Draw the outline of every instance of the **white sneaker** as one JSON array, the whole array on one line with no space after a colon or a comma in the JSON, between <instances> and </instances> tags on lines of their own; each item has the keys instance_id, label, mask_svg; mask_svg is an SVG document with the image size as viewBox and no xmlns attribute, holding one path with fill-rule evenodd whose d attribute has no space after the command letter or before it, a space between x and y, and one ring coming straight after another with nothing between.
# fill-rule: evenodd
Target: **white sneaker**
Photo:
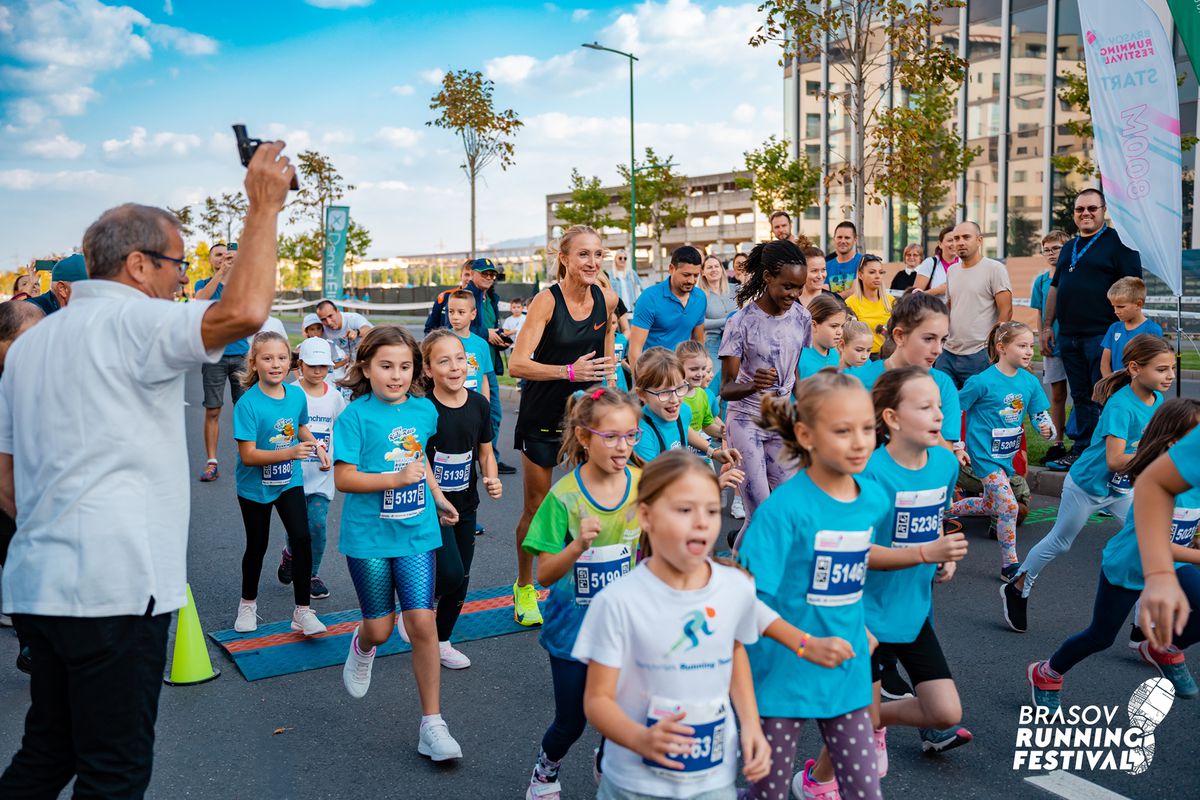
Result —
<instances>
[{"instance_id":1,"label":"white sneaker","mask_svg":"<svg viewBox=\"0 0 1200 800\"><path fill-rule=\"evenodd\" d=\"M735 494L730 505L730 516L734 519L741 520L745 519L746 515L744 505L740 495Z\"/></svg>"},{"instance_id":2,"label":"white sneaker","mask_svg":"<svg viewBox=\"0 0 1200 800\"><path fill-rule=\"evenodd\" d=\"M234 625L234 630L240 633L244 633L256 631L257 627L257 603L239 603L236 619Z\"/></svg>"},{"instance_id":3,"label":"white sneaker","mask_svg":"<svg viewBox=\"0 0 1200 800\"><path fill-rule=\"evenodd\" d=\"M471 660L464 654L452 646L450 642L439 642L439 651L440 661L443 667L454 670L465 669L471 666Z\"/></svg>"},{"instance_id":4,"label":"white sneaker","mask_svg":"<svg viewBox=\"0 0 1200 800\"><path fill-rule=\"evenodd\" d=\"M462 757L461 747L451 735L448 729L448 725L443 720L422 725L419 734L418 753L431 758L434 762L438 762Z\"/></svg>"},{"instance_id":5,"label":"white sneaker","mask_svg":"<svg viewBox=\"0 0 1200 800\"><path fill-rule=\"evenodd\" d=\"M556 781L548 783L543 783L539 781L531 781L526 793L526 800L560 800L562 787L560 783Z\"/></svg>"},{"instance_id":6,"label":"white sneaker","mask_svg":"<svg viewBox=\"0 0 1200 800\"><path fill-rule=\"evenodd\" d=\"M0 627L13 627L12 619L9 615L0 613Z\"/></svg>"},{"instance_id":7,"label":"white sneaker","mask_svg":"<svg viewBox=\"0 0 1200 800\"><path fill-rule=\"evenodd\" d=\"M294 611L291 626L291 630L297 632L301 632L306 636L311 636L326 632L327 628L319 619L316 613L309 607L296 607Z\"/></svg>"},{"instance_id":8,"label":"white sneaker","mask_svg":"<svg viewBox=\"0 0 1200 800\"><path fill-rule=\"evenodd\" d=\"M367 655L360 655L355 645L358 635L357 628L350 644L349 652L343 668L343 680L345 687L350 695L355 698L363 698L368 690L370 685L373 662L375 658L375 650Z\"/></svg>"},{"instance_id":9,"label":"white sneaker","mask_svg":"<svg viewBox=\"0 0 1200 800\"><path fill-rule=\"evenodd\" d=\"M402 640L406 643L411 644L411 641L404 625L402 613L396 613L396 624L397 630Z\"/></svg>"}]
</instances>

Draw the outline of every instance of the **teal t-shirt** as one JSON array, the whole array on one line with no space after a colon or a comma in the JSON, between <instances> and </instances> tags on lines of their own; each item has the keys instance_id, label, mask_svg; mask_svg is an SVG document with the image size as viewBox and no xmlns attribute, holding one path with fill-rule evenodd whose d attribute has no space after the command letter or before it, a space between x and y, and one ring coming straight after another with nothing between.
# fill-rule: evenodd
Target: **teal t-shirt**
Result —
<instances>
[{"instance_id":1,"label":"teal t-shirt","mask_svg":"<svg viewBox=\"0 0 1200 800\"><path fill-rule=\"evenodd\" d=\"M1120 532L1109 541L1102 554L1102 572L1110 583L1132 590L1143 590L1144 580L1141 558L1137 542L1134 514L1130 512ZM1200 520L1200 488L1194 488L1177 496L1172 516L1171 537L1173 543L1182 546L1190 546L1197 531L1197 525ZM1200 458L1200 453L1195 453L1192 458ZM1176 561L1176 568L1184 565Z\"/></svg>"},{"instance_id":2,"label":"teal t-shirt","mask_svg":"<svg viewBox=\"0 0 1200 800\"><path fill-rule=\"evenodd\" d=\"M623 391L629 391L624 368L621 363L626 357L628 346L628 340L626 336L618 331L614 332L614 359L616 363L615 375L617 388Z\"/></svg>"},{"instance_id":3,"label":"teal t-shirt","mask_svg":"<svg viewBox=\"0 0 1200 800\"><path fill-rule=\"evenodd\" d=\"M838 636L850 642L856 655L833 670L812 664L773 640L762 639L748 649L760 712L765 717L826 719L868 706L872 698L870 659L867 647L865 605L862 601L870 546L878 533L890 524L891 501L877 483L859 476L859 496L849 503L836 500L817 487L804 469L774 490L756 511L741 544L739 559L755 578L759 598L789 622L814 637Z\"/></svg>"},{"instance_id":4,"label":"teal t-shirt","mask_svg":"<svg viewBox=\"0 0 1200 800\"><path fill-rule=\"evenodd\" d=\"M296 384L282 384L284 398L274 399L263 392L259 382L246 391L234 407L233 422L235 441L254 441L256 448L262 450L280 450L292 447L299 443L299 428L308 424L307 399L303 390ZM289 488L304 486L300 460L291 460L260 466L246 466L238 454L236 474L236 487L238 496L258 503L269 504Z\"/></svg>"},{"instance_id":5,"label":"teal t-shirt","mask_svg":"<svg viewBox=\"0 0 1200 800\"><path fill-rule=\"evenodd\" d=\"M427 441L437 432L437 411L427 398L409 396L401 403L387 403L368 393L351 402L334 423L334 438L337 443L336 461L354 465L363 473L381 473L398 471L425 454ZM340 532L339 550L345 555L356 558L396 557L419 554L436 549L442 542L436 507L426 478L418 483L395 490L365 493L345 493Z\"/></svg>"},{"instance_id":6,"label":"teal t-shirt","mask_svg":"<svg viewBox=\"0 0 1200 800\"><path fill-rule=\"evenodd\" d=\"M1132 490L1132 485L1128 477L1121 473L1114 474L1107 467L1105 438L1111 436L1125 440L1125 454L1135 453L1144 430L1154 412L1163 402L1162 396L1156 392L1152 404L1147 405L1138 398L1130 386L1126 386L1114 393L1104 405L1089 447L1071 467L1069 474L1073 481L1088 495L1101 498L1111 495L1128 495Z\"/></svg>"},{"instance_id":7,"label":"teal t-shirt","mask_svg":"<svg viewBox=\"0 0 1200 800\"><path fill-rule=\"evenodd\" d=\"M944 417L941 429L943 438L951 442L960 440L962 436L962 414L959 391L950 376L936 367L931 367L928 372L938 386L941 402L941 408ZM859 379L870 392L875 383L885 370L885 360L879 359L848 370L848 374Z\"/></svg>"},{"instance_id":8,"label":"teal t-shirt","mask_svg":"<svg viewBox=\"0 0 1200 800\"><path fill-rule=\"evenodd\" d=\"M920 470L911 470L898 464L884 446L872 453L864 475L877 483L890 498L890 522L877 532L874 544L895 548L917 547L936 541L941 533L943 515L953 500L959 469L958 459L946 448L938 446L929 449L927 464ZM867 626L882 643L909 643L915 640L931 611L931 590L936 564L926 564L898 570L875 570L869 572L864 595Z\"/></svg>"},{"instance_id":9,"label":"teal t-shirt","mask_svg":"<svg viewBox=\"0 0 1200 800\"><path fill-rule=\"evenodd\" d=\"M1169 450L1170 457L1180 475L1190 486L1200 488L1200 426L1198 426Z\"/></svg>"},{"instance_id":10,"label":"teal t-shirt","mask_svg":"<svg viewBox=\"0 0 1200 800\"><path fill-rule=\"evenodd\" d=\"M486 375L494 371L490 345L481 337L472 332L463 342L467 358L467 377L464 385L468 390L481 391L481 383L486 381Z\"/></svg>"},{"instance_id":11,"label":"teal t-shirt","mask_svg":"<svg viewBox=\"0 0 1200 800\"><path fill-rule=\"evenodd\" d=\"M827 367L838 368L840 356L836 348L831 348L826 356L822 357L814 347L806 347L801 350L798 366L799 379L803 380L815 374L820 370Z\"/></svg>"},{"instance_id":12,"label":"teal t-shirt","mask_svg":"<svg viewBox=\"0 0 1200 800\"><path fill-rule=\"evenodd\" d=\"M675 449L687 446L687 433L692 421L692 412L687 403L682 403L680 409L680 413L677 421L666 421L654 414L648 407L643 409L643 414L639 424L642 434L634 452L641 458L643 462L647 463L665 450Z\"/></svg>"},{"instance_id":13,"label":"teal t-shirt","mask_svg":"<svg viewBox=\"0 0 1200 800\"><path fill-rule=\"evenodd\" d=\"M982 372L972 376L967 380L960 394L961 407L966 413L966 447L975 474L981 479L995 472L1002 472L1010 478L1013 474L1013 458L1019 449L1023 430L1023 420L1026 415L1033 416L1049 409L1049 404L1039 379L1026 370L1018 369L1015 375L1007 376L994 364Z\"/></svg>"}]
</instances>

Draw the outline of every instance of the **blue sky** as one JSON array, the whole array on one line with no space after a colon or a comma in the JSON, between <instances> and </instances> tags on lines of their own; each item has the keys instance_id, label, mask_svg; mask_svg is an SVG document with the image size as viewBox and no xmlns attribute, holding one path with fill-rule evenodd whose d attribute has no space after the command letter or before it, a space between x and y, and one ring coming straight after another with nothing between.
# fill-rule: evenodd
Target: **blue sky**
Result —
<instances>
[{"instance_id":1,"label":"blue sky","mask_svg":"<svg viewBox=\"0 0 1200 800\"><path fill-rule=\"evenodd\" d=\"M373 257L465 248L469 237L468 196L457 140L448 132L426 127L429 100L444 69L479 68L495 81L497 104L515 109L526 124L518 136L515 167L485 172L480 188L478 221L481 244L540 234L544 228L544 195L564 189L572 167L615 183L615 165L628 159L628 93L626 60L578 47L591 40L637 53L637 150L651 145L691 174L726 170L740 165L742 152L782 129L782 89L776 49L751 49L745 42L761 22L753 1L649 0L642 2L438 2L389 0L291 0L287 2L199 0L105 3L94 0L6 0L0 7L0 271L77 245L86 226L104 209L129 200L174 207L237 189L242 179L229 124L244 121L253 136L285 138L292 153L310 147L327 154L357 190L347 198L354 216L373 232Z\"/></svg>"}]
</instances>

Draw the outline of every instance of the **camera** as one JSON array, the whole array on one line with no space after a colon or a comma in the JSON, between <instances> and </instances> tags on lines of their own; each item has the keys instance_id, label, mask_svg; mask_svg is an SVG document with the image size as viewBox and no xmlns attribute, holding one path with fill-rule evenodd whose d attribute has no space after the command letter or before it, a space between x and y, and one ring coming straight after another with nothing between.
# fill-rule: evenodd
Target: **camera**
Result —
<instances>
[{"instance_id":1,"label":"camera","mask_svg":"<svg viewBox=\"0 0 1200 800\"><path fill-rule=\"evenodd\" d=\"M246 126L242 124L231 125L235 134L239 156L243 166L248 167L259 145L262 144L263 140L249 137L246 131ZM299 186L297 176L293 175L290 190L298 190Z\"/></svg>"}]
</instances>

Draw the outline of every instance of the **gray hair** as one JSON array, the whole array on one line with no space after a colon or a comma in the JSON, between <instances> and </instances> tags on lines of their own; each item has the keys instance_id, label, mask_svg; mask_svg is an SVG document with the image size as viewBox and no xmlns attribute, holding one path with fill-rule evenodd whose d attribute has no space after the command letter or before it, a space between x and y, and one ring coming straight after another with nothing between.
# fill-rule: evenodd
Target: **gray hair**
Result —
<instances>
[{"instance_id":1,"label":"gray hair","mask_svg":"<svg viewBox=\"0 0 1200 800\"><path fill-rule=\"evenodd\" d=\"M163 254L170 246L170 231L181 231L180 222L174 215L160 208L128 203L105 211L87 230L83 239L83 253L90 277L112 279L119 274L128 255L137 251L151 251Z\"/></svg>"}]
</instances>

